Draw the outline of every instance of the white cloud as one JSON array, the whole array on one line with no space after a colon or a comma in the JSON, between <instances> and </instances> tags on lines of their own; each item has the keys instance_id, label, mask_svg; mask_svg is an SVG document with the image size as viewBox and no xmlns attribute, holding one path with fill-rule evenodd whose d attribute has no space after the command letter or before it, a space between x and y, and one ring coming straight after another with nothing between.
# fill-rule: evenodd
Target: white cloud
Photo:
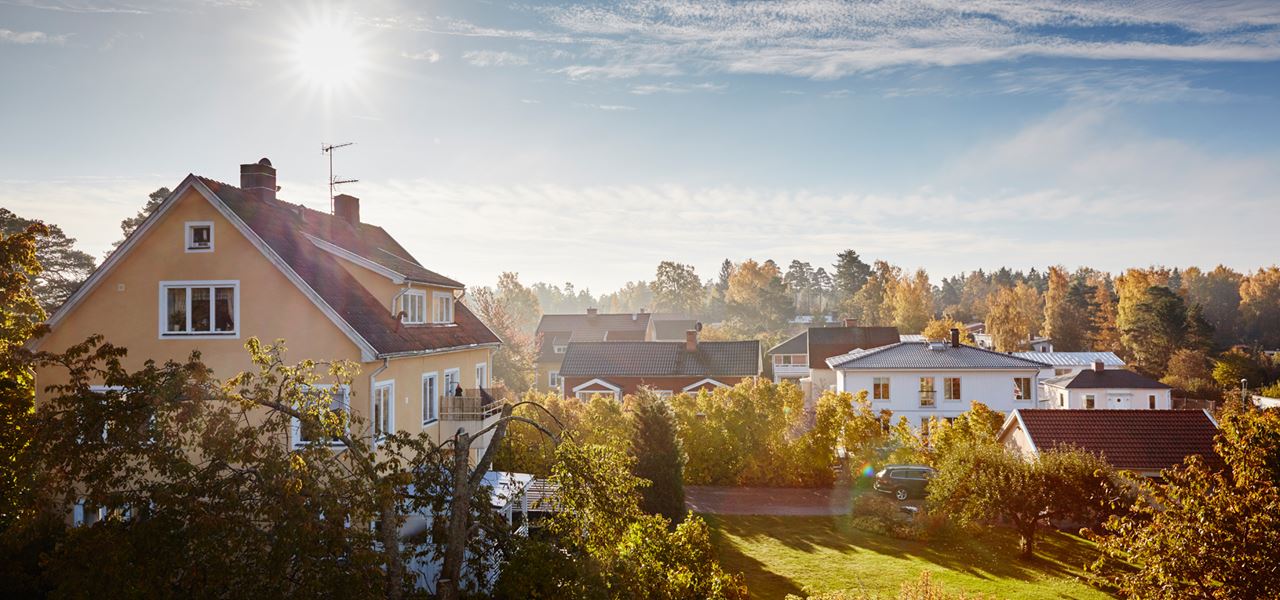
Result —
<instances>
[{"instance_id":1,"label":"white cloud","mask_svg":"<svg viewBox=\"0 0 1280 600\"><path fill-rule=\"evenodd\" d=\"M406 51L401 53L402 57L410 60L423 61L430 63L435 63L439 61L441 57L440 53L432 49L428 49L423 51L410 53Z\"/></svg>"},{"instance_id":2,"label":"white cloud","mask_svg":"<svg viewBox=\"0 0 1280 600\"><path fill-rule=\"evenodd\" d=\"M673 82L664 82L659 84L645 84L635 85L630 88L630 93L637 95L674 94L676 95L694 92L722 92L727 88L727 84L719 84L706 82L695 84L681 84Z\"/></svg>"},{"instance_id":3,"label":"white cloud","mask_svg":"<svg viewBox=\"0 0 1280 600\"><path fill-rule=\"evenodd\" d=\"M1208 4L1197 0L1153 0L1118 3L1092 2L977 0L961 3L932 0L851 3L834 0L755 1L627 0L613 3L533 9L551 28L510 29L488 28L453 19L389 19L383 24L453 35L490 37L580 47L573 64L558 70L574 78L622 78L666 72L776 74L817 79L830 79L901 66L952 66L1013 60L1025 57L1054 57L1100 60L1205 61L1280 61L1280 2L1228 0Z\"/></svg>"},{"instance_id":4,"label":"white cloud","mask_svg":"<svg viewBox=\"0 0 1280 600\"><path fill-rule=\"evenodd\" d=\"M578 103L575 103L574 106L585 108L590 108L610 112L626 112L636 110L635 106L612 104Z\"/></svg>"},{"instance_id":5,"label":"white cloud","mask_svg":"<svg viewBox=\"0 0 1280 600\"><path fill-rule=\"evenodd\" d=\"M39 31L28 31L24 32L14 31L7 29L0 29L0 43L8 43L24 45L35 44L62 44L67 40L67 35L51 35L47 33Z\"/></svg>"},{"instance_id":6,"label":"white cloud","mask_svg":"<svg viewBox=\"0 0 1280 600\"><path fill-rule=\"evenodd\" d=\"M520 66L528 64L528 59L524 56L504 51L497 51L483 50L481 51L469 51L463 54L463 59L475 66L484 67L493 67Z\"/></svg>"}]
</instances>

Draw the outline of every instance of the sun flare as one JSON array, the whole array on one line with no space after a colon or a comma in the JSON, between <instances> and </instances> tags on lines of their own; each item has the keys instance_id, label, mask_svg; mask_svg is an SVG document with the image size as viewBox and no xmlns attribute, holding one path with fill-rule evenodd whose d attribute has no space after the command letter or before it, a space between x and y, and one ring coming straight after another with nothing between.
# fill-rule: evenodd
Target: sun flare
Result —
<instances>
[{"instance_id":1,"label":"sun flare","mask_svg":"<svg viewBox=\"0 0 1280 600\"><path fill-rule=\"evenodd\" d=\"M362 41L349 24L327 19L314 22L299 29L292 43L292 58L297 71L308 84L323 88L333 88L349 86L357 81L365 68L366 56Z\"/></svg>"}]
</instances>

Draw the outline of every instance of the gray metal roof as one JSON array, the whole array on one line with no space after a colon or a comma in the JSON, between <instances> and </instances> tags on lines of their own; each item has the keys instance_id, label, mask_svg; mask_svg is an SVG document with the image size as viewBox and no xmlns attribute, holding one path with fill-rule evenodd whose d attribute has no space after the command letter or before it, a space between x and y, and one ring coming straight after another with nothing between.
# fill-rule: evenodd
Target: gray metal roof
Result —
<instances>
[{"instance_id":1,"label":"gray metal roof","mask_svg":"<svg viewBox=\"0 0 1280 600\"><path fill-rule=\"evenodd\" d=\"M1067 389L1170 389L1170 386L1135 372L1124 369L1107 369L1100 371L1088 369L1077 373L1060 376L1045 380L1044 384Z\"/></svg>"},{"instance_id":2,"label":"gray metal roof","mask_svg":"<svg viewBox=\"0 0 1280 600\"><path fill-rule=\"evenodd\" d=\"M953 347L947 343L900 342L895 344L830 358L827 362L831 368L846 370L890 369L1036 369L1049 367L1045 364L968 345Z\"/></svg>"},{"instance_id":3,"label":"gray metal roof","mask_svg":"<svg viewBox=\"0 0 1280 600\"><path fill-rule=\"evenodd\" d=\"M1055 366L1091 366L1096 361L1102 361L1107 367L1123 367L1126 363L1113 352L1013 352L1014 356Z\"/></svg>"},{"instance_id":4,"label":"gray metal roof","mask_svg":"<svg viewBox=\"0 0 1280 600\"><path fill-rule=\"evenodd\" d=\"M744 341L717 341L699 342L695 352L686 352L685 342L603 342L569 343L559 372L561 376L585 377L624 376L692 376L696 377L737 376L743 377L760 375L760 343L754 340Z\"/></svg>"},{"instance_id":5,"label":"gray metal roof","mask_svg":"<svg viewBox=\"0 0 1280 600\"><path fill-rule=\"evenodd\" d=\"M808 332L806 330L782 342L769 350L767 354L807 354L808 348Z\"/></svg>"}]
</instances>

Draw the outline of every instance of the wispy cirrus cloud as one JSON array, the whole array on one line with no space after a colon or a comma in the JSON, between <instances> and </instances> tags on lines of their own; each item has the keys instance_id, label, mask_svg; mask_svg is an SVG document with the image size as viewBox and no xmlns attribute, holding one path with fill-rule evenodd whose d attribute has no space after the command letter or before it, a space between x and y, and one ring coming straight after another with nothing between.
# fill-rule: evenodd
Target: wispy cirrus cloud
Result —
<instances>
[{"instance_id":1,"label":"wispy cirrus cloud","mask_svg":"<svg viewBox=\"0 0 1280 600\"><path fill-rule=\"evenodd\" d=\"M710 73L775 74L823 80L905 66L946 67L1008 61L1031 57L1116 61L1237 62L1280 60L1280 4L1269 0L1140 0L1128 2L1088 2L977 0L960 3L919 0L854 3L831 0L760 1L626 0L610 3L529 9L540 21L521 30L487 27L452 18L384 18L379 24L451 35L504 39L575 47L570 64L555 69L573 78L621 78L655 74Z\"/></svg>"},{"instance_id":2,"label":"wispy cirrus cloud","mask_svg":"<svg viewBox=\"0 0 1280 600\"><path fill-rule=\"evenodd\" d=\"M440 53L432 49L428 49L418 52L411 52L405 51L401 53L401 57L411 60L418 61L422 61L430 63L437 63L441 58Z\"/></svg>"},{"instance_id":3,"label":"wispy cirrus cloud","mask_svg":"<svg viewBox=\"0 0 1280 600\"><path fill-rule=\"evenodd\" d=\"M638 95L672 94L677 95L698 92L721 92L728 88L727 84L706 82L693 84L683 84L668 81L656 84L641 84L632 86L629 90L631 94Z\"/></svg>"},{"instance_id":4,"label":"wispy cirrus cloud","mask_svg":"<svg viewBox=\"0 0 1280 600\"><path fill-rule=\"evenodd\" d=\"M62 44L66 42L67 36L63 34L53 35L39 31L15 31L7 29L0 29L0 43L6 43L23 45L42 44Z\"/></svg>"},{"instance_id":5,"label":"wispy cirrus cloud","mask_svg":"<svg viewBox=\"0 0 1280 600\"><path fill-rule=\"evenodd\" d=\"M463 59L474 66L485 67L521 66L526 65L530 62L526 56L504 51L479 50L481 51L469 51L463 54Z\"/></svg>"}]
</instances>

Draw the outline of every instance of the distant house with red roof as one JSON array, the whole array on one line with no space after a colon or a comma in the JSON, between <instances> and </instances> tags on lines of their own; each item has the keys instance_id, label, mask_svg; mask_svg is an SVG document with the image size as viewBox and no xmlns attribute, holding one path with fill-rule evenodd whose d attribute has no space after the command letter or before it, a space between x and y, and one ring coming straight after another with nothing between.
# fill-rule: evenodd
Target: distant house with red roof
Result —
<instances>
[{"instance_id":1,"label":"distant house with red roof","mask_svg":"<svg viewBox=\"0 0 1280 600\"><path fill-rule=\"evenodd\" d=\"M997 441L1030 457L1053 448L1073 447L1100 455L1115 468L1132 471L1148 477L1156 477L1165 469L1179 465L1189 456L1199 456L1210 465L1221 465L1221 459L1214 450L1214 440L1219 431L1217 421L1205 410L1158 410L1136 409L1099 410L1077 409L1016 409L1009 414L1002 426Z\"/></svg>"}]
</instances>

